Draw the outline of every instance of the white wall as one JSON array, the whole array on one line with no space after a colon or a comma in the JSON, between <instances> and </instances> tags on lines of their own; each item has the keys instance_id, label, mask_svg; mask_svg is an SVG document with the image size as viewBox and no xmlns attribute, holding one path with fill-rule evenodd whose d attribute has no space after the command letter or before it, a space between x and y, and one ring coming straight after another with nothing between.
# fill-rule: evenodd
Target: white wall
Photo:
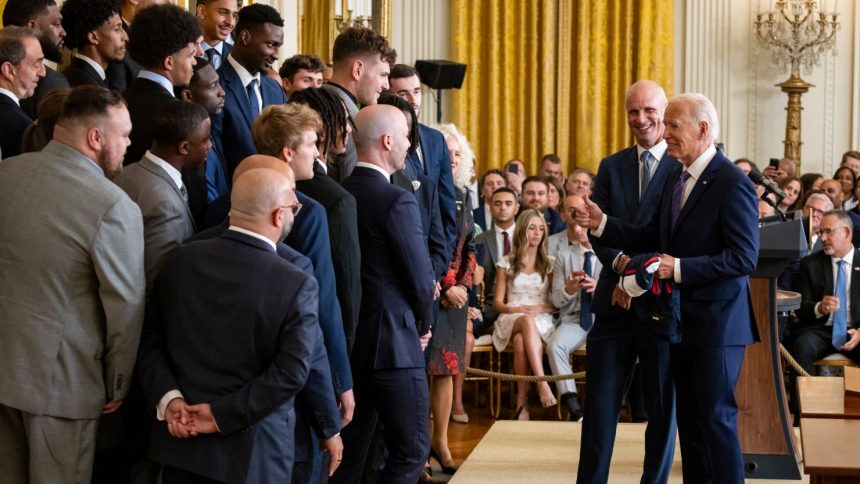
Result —
<instances>
[{"instance_id":1,"label":"white wall","mask_svg":"<svg viewBox=\"0 0 860 484\"><path fill-rule=\"evenodd\" d=\"M675 75L676 92L701 92L713 100L720 116L722 132L721 137L730 158L750 157L762 168L771 157L782 158L787 96L774 85L788 79L788 72L772 64L766 50L757 47L753 23L760 4L760 0L676 0ZM860 147L860 24L860 7L852 0L835 0L841 26L836 38L836 54L823 58L820 66L813 68L811 74L800 72L803 79L815 85L802 99L802 173L820 172L830 177L833 173L843 152ZM772 4L766 0L761 2L763 6Z\"/></svg>"}]
</instances>

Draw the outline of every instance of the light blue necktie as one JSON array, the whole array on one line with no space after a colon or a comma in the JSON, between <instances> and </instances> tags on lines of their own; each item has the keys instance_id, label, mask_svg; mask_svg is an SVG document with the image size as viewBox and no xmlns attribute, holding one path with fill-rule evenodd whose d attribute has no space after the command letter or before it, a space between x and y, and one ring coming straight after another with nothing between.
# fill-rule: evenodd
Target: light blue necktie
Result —
<instances>
[{"instance_id":1,"label":"light blue necktie","mask_svg":"<svg viewBox=\"0 0 860 484\"><path fill-rule=\"evenodd\" d=\"M643 198L649 184L651 176L651 169L655 160L651 155L649 151L644 151L641 156L640 160L642 161L643 165L643 171L640 184L640 200Z\"/></svg>"},{"instance_id":2,"label":"light blue necktie","mask_svg":"<svg viewBox=\"0 0 860 484\"><path fill-rule=\"evenodd\" d=\"M838 267L835 290L835 295L839 300L839 309L834 313L833 320L832 344L838 351L847 342L847 299L846 282L847 276L846 261L840 259L838 262Z\"/></svg>"}]
</instances>

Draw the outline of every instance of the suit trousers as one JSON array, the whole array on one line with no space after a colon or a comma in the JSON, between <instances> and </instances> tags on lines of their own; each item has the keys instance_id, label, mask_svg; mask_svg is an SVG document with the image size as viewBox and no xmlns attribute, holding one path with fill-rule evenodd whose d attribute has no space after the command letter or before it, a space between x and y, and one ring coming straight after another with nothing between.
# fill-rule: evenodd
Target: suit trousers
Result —
<instances>
[{"instance_id":1,"label":"suit trousers","mask_svg":"<svg viewBox=\"0 0 860 484\"><path fill-rule=\"evenodd\" d=\"M642 378L643 395L648 416L645 438L645 455L641 483L667 483L674 456L676 428L675 419L675 400L670 367L670 345L667 341L658 339L635 319L624 324L632 325L628 331L606 331L599 319L588 335L586 368L588 374L577 483L607 483L621 404L638 357Z\"/></svg>"},{"instance_id":2,"label":"suit trousers","mask_svg":"<svg viewBox=\"0 0 860 484\"><path fill-rule=\"evenodd\" d=\"M683 482L707 484L740 484L744 482L744 467L737 427L737 404L734 393L743 361L745 346L690 346L678 344L671 347L671 364L677 399L677 419L683 465Z\"/></svg>"},{"instance_id":3,"label":"suit trousers","mask_svg":"<svg viewBox=\"0 0 860 484\"><path fill-rule=\"evenodd\" d=\"M381 421L384 428L384 441L388 454L378 482L386 484L391 483L414 484L419 478L430 452L429 431L429 401L427 380L424 368L372 370L355 369L354 390L356 405L353 421L341 432L344 448L343 461L329 483L359 483L377 420Z\"/></svg>"},{"instance_id":4,"label":"suit trousers","mask_svg":"<svg viewBox=\"0 0 860 484\"><path fill-rule=\"evenodd\" d=\"M848 357L856 363L860 363L860 345L849 351L838 351L832 344L832 326L820 325L801 329L798 333L792 345L792 349L791 353L798 363L810 374L814 374L813 363L819 359L834 353L840 353Z\"/></svg>"},{"instance_id":5,"label":"suit trousers","mask_svg":"<svg viewBox=\"0 0 860 484\"><path fill-rule=\"evenodd\" d=\"M572 373L570 362L570 354L582 346L586 341L587 333L579 324L571 323L561 323L550 336L546 345L546 352L553 375L560 375ZM575 379L557 381L556 384L559 395L563 395L567 393L576 393L576 388Z\"/></svg>"},{"instance_id":6,"label":"suit trousers","mask_svg":"<svg viewBox=\"0 0 860 484\"><path fill-rule=\"evenodd\" d=\"M9 484L43 484L63 483L90 484L95 448L95 440L97 428L97 419L69 419L47 416L38 416L0 404L0 470L2 470L2 482Z\"/></svg>"}]
</instances>

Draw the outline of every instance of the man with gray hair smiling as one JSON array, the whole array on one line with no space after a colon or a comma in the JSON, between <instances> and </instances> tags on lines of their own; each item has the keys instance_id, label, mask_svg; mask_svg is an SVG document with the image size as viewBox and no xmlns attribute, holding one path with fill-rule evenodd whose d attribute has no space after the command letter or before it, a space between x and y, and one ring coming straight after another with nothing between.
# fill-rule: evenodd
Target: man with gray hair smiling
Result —
<instances>
[{"instance_id":1,"label":"man with gray hair smiling","mask_svg":"<svg viewBox=\"0 0 860 484\"><path fill-rule=\"evenodd\" d=\"M577 223L591 228L592 235L607 245L639 252L657 251L661 253L657 277L673 281L680 292L681 342L670 348L670 364L677 397L677 417L683 463L684 482L743 483L744 469L737 428L738 408L734 394L743 361L745 346L758 340L749 290L749 274L755 269L759 246L757 199L753 185L714 145L719 135L719 124L716 111L710 100L701 94L684 94L670 101L665 113L667 153L683 165L683 169L669 177L660 210L648 224L636 225L605 215L591 200L577 213Z\"/></svg>"}]
</instances>

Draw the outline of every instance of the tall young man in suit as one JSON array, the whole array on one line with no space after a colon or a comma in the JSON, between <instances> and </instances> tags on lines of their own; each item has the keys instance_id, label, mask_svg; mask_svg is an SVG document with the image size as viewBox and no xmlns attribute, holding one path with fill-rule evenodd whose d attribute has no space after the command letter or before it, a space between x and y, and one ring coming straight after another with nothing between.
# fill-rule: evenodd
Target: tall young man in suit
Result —
<instances>
[{"instance_id":1,"label":"tall young man in suit","mask_svg":"<svg viewBox=\"0 0 860 484\"><path fill-rule=\"evenodd\" d=\"M175 99L174 88L188 85L191 79L197 50L196 43L201 34L200 26L195 17L180 7L173 5L156 5L143 10L137 15L130 32L129 52L141 66L141 70L124 93L131 113L133 128L131 136L132 143L127 150L124 163L128 165L141 159L152 143L152 126L155 114L160 106Z\"/></svg>"},{"instance_id":2,"label":"tall young man in suit","mask_svg":"<svg viewBox=\"0 0 860 484\"><path fill-rule=\"evenodd\" d=\"M140 66L129 52L121 59L110 62L106 70L107 83L110 88L124 92L133 82L137 77L140 70ZM176 2L172 0L119 0L120 7L121 25L127 36L130 36L131 25L141 11L151 6L158 5L175 4Z\"/></svg>"},{"instance_id":3,"label":"tall young man in suit","mask_svg":"<svg viewBox=\"0 0 860 484\"><path fill-rule=\"evenodd\" d=\"M228 180L232 178L233 172L240 161L257 152L251 131L251 125L265 106L286 103L286 97L280 85L275 81L262 74L270 68L278 58L278 51L283 42L283 20L277 10L264 4L256 3L240 10L235 32L236 41L232 50L218 70L221 84L225 92L225 103L222 115L215 118L213 125L213 138L216 148L225 158Z\"/></svg>"},{"instance_id":4,"label":"tall young man in suit","mask_svg":"<svg viewBox=\"0 0 860 484\"><path fill-rule=\"evenodd\" d=\"M860 317L860 286L855 274L860 273L860 259L852 242L852 224L845 211L827 211L821 219L819 230L822 250L808 256L801 260L798 285L801 293L800 330L793 344L792 354L808 373L812 373L813 362L831 353L839 352L860 363L860 351L858 347L860 332L857 328Z\"/></svg>"},{"instance_id":5,"label":"tall young man in suit","mask_svg":"<svg viewBox=\"0 0 860 484\"><path fill-rule=\"evenodd\" d=\"M128 36L123 27L119 8L114 0L66 0L61 7L62 25L66 32L65 46L76 52L70 63L62 72L72 87L83 85L94 85L108 88L106 70L111 62L125 59Z\"/></svg>"},{"instance_id":6,"label":"tall young man in suit","mask_svg":"<svg viewBox=\"0 0 860 484\"><path fill-rule=\"evenodd\" d=\"M619 261L636 253L623 252L596 238L593 249L603 266L592 300L592 309L595 314L594 325L589 332L587 369L589 377L578 479L582 482L606 482L608 475L620 406L634 371L637 359L642 370L644 402L649 417L645 441L644 482L665 482L668 478L674 455L675 420L674 390L671 380L669 360L670 339L651 324L644 297L629 301L617 286L621 267ZM650 81L639 81L629 88L626 97L627 122L636 140L636 145L626 148L603 159L599 167L593 201L608 214L632 223L647 223L658 211L668 176L680 169L678 162L666 154L664 114L668 102L662 87ZM591 185L591 176L585 172L574 171L571 177L582 182L579 186L583 197Z\"/></svg>"},{"instance_id":7,"label":"tall young man in suit","mask_svg":"<svg viewBox=\"0 0 860 484\"><path fill-rule=\"evenodd\" d=\"M396 61L396 52L389 44L387 39L372 29L360 27L351 27L340 33L335 40L332 52L332 75L330 81L321 87L337 94L343 101L353 122L360 107L376 104L381 93L388 88L388 77L391 67ZM355 146L351 139L344 154L329 154L328 159L328 172L336 181L341 182L349 175L357 162Z\"/></svg>"},{"instance_id":8,"label":"tall young man in suit","mask_svg":"<svg viewBox=\"0 0 860 484\"><path fill-rule=\"evenodd\" d=\"M0 149L3 158L19 155L23 133L32 121L20 106L21 100L32 96L40 79L45 76L44 59L38 38L38 31L25 27L6 27L0 31Z\"/></svg>"},{"instance_id":9,"label":"tall young man in suit","mask_svg":"<svg viewBox=\"0 0 860 484\"><path fill-rule=\"evenodd\" d=\"M196 15L200 22L203 32L203 40L201 47L203 54L216 70L220 67L232 49L232 45L225 41L232 33L238 19L238 6L236 0L197 0Z\"/></svg>"},{"instance_id":10,"label":"tall young man in suit","mask_svg":"<svg viewBox=\"0 0 860 484\"><path fill-rule=\"evenodd\" d=\"M752 311L748 278L755 267L759 248L757 199L752 182L713 146L720 132L718 117L712 102L701 94L685 94L669 102L665 114L667 154L681 162L683 171L673 173L667 180L659 211L650 222L631 223L615 217L606 217L598 205L587 201L585 209L577 213L577 223L591 227L593 235L606 245L628 250L661 252L657 277L672 280L680 292L681 342L670 347L670 365L676 392L678 429L681 441L684 480L690 482L743 483L744 466L737 430L737 405L734 394L743 361L745 346L759 339Z\"/></svg>"},{"instance_id":11,"label":"tall young man in suit","mask_svg":"<svg viewBox=\"0 0 860 484\"><path fill-rule=\"evenodd\" d=\"M3 26L14 26L29 27L40 32L40 44L44 55L45 77L39 82L32 96L21 101L21 107L31 119L35 119L38 104L45 95L57 89L68 88L69 84L65 77L56 71L57 65L62 59L62 49L66 35L61 23L62 17L54 0L8 0L3 10Z\"/></svg>"},{"instance_id":12,"label":"tall young man in suit","mask_svg":"<svg viewBox=\"0 0 860 484\"><path fill-rule=\"evenodd\" d=\"M41 151L6 159L0 165L0 227L15 227L0 234L0 257L4 261L4 277L0 278L0 412L0 463L5 483L90 481L99 416L117 411L129 391L143 319L145 283L143 265L143 233L140 210L121 189L106 179L122 171L122 157L131 127L128 113L120 94L89 86L71 90L55 128L53 140Z\"/></svg>"},{"instance_id":13,"label":"tall young man in suit","mask_svg":"<svg viewBox=\"0 0 860 484\"><path fill-rule=\"evenodd\" d=\"M402 112L391 106L378 105L365 108L356 116L356 144L360 161L342 185L357 199L359 238L362 250L362 286L361 321L352 355L357 405L354 422L343 430L345 451L343 464L330 482L359 482L375 421L381 420L385 429L385 445L389 453L379 482L412 484L417 481L429 454L429 405L423 351L429 341L435 278L425 243L416 201L411 193L390 183L391 174L403 168L409 143L406 119Z\"/></svg>"}]
</instances>

